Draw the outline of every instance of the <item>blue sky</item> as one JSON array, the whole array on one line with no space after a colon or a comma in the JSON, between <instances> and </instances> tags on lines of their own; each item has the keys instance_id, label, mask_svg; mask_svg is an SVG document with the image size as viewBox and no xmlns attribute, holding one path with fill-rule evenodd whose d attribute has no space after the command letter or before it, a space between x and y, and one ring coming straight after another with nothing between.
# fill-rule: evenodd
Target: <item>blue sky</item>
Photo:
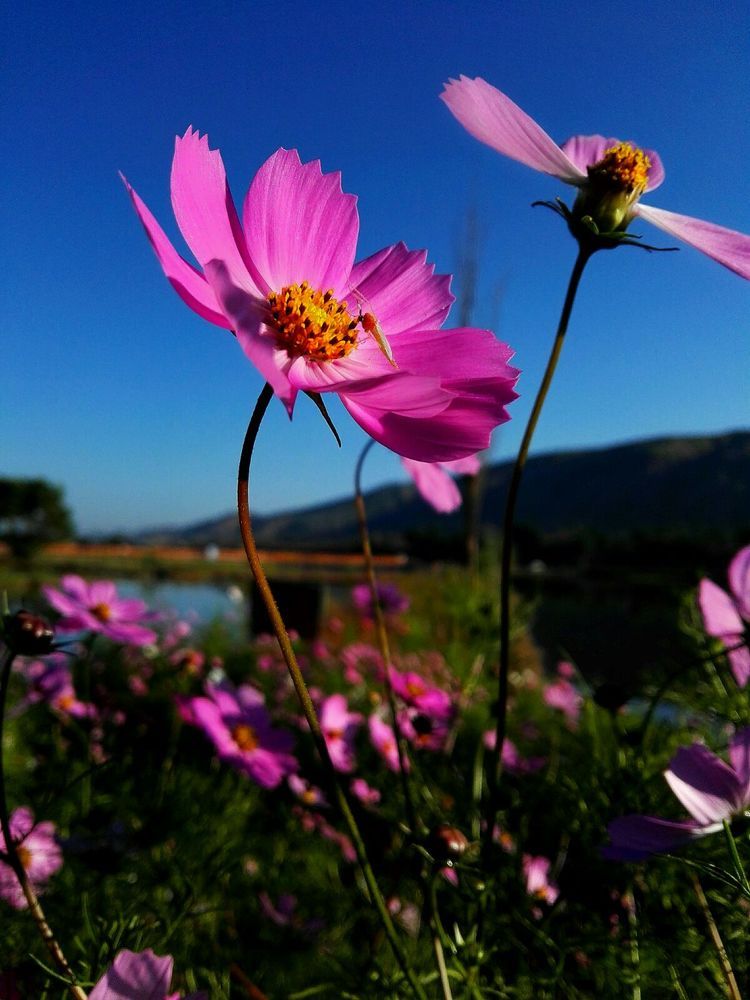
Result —
<instances>
[{"instance_id":1,"label":"blue sky","mask_svg":"<svg viewBox=\"0 0 750 1000\"><path fill-rule=\"evenodd\" d=\"M575 133L603 132L659 149L668 176L650 202L750 233L750 134L747 127L750 9L745 3L630 2L626 16L586 2L352 2L74 3L31 2L6 13L3 85L3 363L0 373L0 416L3 430L0 475L43 476L63 486L81 532L125 530L210 517L233 508L237 457L247 420L262 383L231 336L192 315L165 281L116 175L122 169L181 249L169 202L168 182L174 136L193 123L221 149L236 202L241 200L254 171L278 146L297 147L303 159L321 158L325 170L342 170L344 189L359 195L361 257L398 240L428 251L441 273L455 269L462 227L471 204L481 218L480 287L474 325L489 326L514 347L522 376L511 422L495 433L493 458L512 457L545 363L575 249L561 222L530 201L571 193L558 183L502 158L467 135L438 100L443 80L461 73L483 76L508 94L560 141ZM628 249L595 256L583 284L555 384L537 433L535 451L604 444L660 434L709 433L749 426L750 284L686 247L678 254L651 255ZM279 404L273 404L255 458L254 508L264 514L347 494L364 435L336 404L331 408L345 443L340 452L309 402L302 399L291 425ZM380 448L367 462L366 486L403 478L397 457ZM669 238L644 224L634 230L663 246Z\"/></svg>"}]
</instances>

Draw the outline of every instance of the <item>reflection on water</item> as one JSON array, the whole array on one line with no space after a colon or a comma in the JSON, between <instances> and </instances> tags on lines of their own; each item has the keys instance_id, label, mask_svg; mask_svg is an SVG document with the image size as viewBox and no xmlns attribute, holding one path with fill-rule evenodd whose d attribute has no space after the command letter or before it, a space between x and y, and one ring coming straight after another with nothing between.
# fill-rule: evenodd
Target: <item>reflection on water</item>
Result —
<instances>
[{"instance_id":1,"label":"reflection on water","mask_svg":"<svg viewBox=\"0 0 750 1000\"><path fill-rule=\"evenodd\" d=\"M198 625L204 625L216 620L224 620L245 629L248 621L248 601L243 591L235 585L227 586L184 582L142 582L130 580L115 580L118 591L124 597L142 599L151 610L176 613L180 618Z\"/></svg>"}]
</instances>

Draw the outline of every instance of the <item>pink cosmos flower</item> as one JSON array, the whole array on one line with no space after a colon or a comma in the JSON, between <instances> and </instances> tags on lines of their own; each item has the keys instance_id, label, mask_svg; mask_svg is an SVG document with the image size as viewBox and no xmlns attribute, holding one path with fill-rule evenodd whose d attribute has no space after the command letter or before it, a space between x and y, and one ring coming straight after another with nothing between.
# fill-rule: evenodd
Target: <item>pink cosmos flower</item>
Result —
<instances>
[{"instance_id":1,"label":"pink cosmos flower","mask_svg":"<svg viewBox=\"0 0 750 1000\"><path fill-rule=\"evenodd\" d=\"M436 720L449 721L454 713L454 706L451 697L446 691L428 684L420 674L410 671L403 673L390 669L389 675L394 693L404 702L421 713Z\"/></svg>"},{"instance_id":2,"label":"pink cosmos flower","mask_svg":"<svg viewBox=\"0 0 750 1000\"><path fill-rule=\"evenodd\" d=\"M30 883L37 893L44 889L47 880L63 866L62 852L56 838L54 823L46 821L35 825L33 813L28 807L19 807L11 815L9 819L12 842ZM3 859L6 855L6 842L0 830L0 897L16 909L21 910L27 907L27 901L16 876L10 865Z\"/></svg>"},{"instance_id":3,"label":"pink cosmos flower","mask_svg":"<svg viewBox=\"0 0 750 1000\"><path fill-rule=\"evenodd\" d=\"M750 678L750 649L747 644L748 630L750 626L750 545L737 552L730 564L728 574L731 594L727 593L707 578L700 581L698 600L706 631L711 635L720 639L728 650L727 655L737 683L743 689Z\"/></svg>"},{"instance_id":4,"label":"pink cosmos flower","mask_svg":"<svg viewBox=\"0 0 750 1000\"><path fill-rule=\"evenodd\" d=\"M382 757L388 768L392 771L398 773L400 768L398 749L393 729L376 714L369 716L368 726L371 742ZM404 762L406 770L409 770L409 762L407 757Z\"/></svg>"},{"instance_id":5,"label":"pink cosmos flower","mask_svg":"<svg viewBox=\"0 0 750 1000\"><path fill-rule=\"evenodd\" d=\"M546 758L542 756L523 757L514 743L507 737L503 740L502 757L502 766L508 773L516 775L526 775L535 773L546 765ZM488 750L494 750L496 745L496 731L492 729L485 732L483 739L484 745Z\"/></svg>"},{"instance_id":6,"label":"pink cosmos flower","mask_svg":"<svg viewBox=\"0 0 750 1000\"><path fill-rule=\"evenodd\" d=\"M376 805L381 800L381 794L379 790L372 787L362 778L355 778L351 783L350 788L351 792L359 801L368 806Z\"/></svg>"},{"instance_id":7,"label":"pink cosmos flower","mask_svg":"<svg viewBox=\"0 0 750 1000\"><path fill-rule=\"evenodd\" d=\"M750 278L750 236L687 216L640 204L640 195L657 188L663 181L665 174L660 158L653 150L637 148L634 144L597 135L571 137L561 146L504 94L482 79L461 76L459 80L450 80L440 96L457 119L473 136L502 154L578 188L577 217L592 215L601 232L623 231L634 217L640 217L697 249L746 279Z\"/></svg>"},{"instance_id":8,"label":"pink cosmos flower","mask_svg":"<svg viewBox=\"0 0 750 1000\"><path fill-rule=\"evenodd\" d=\"M418 749L436 752L444 749L449 733L450 715L446 716L426 713L413 708L409 708L399 714L399 726L404 737Z\"/></svg>"},{"instance_id":9,"label":"pink cosmos flower","mask_svg":"<svg viewBox=\"0 0 750 1000\"><path fill-rule=\"evenodd\" d=\"M565 716L570 726L575 727L579 720L583 699L573 684L564 677L560 677L558 680L545 686L542 694L544 702L549 706L562 712Z\"/></svg>"},{"instance_id":10,"label":"pink cosmos flower","mask_svg":"<svg viewBox=\"0 0 750 1000\"><path fill-rule=\"evenodd\" d=\"M440 513L451 513L460 507L462 503L461 493L451 474L460 475L477 475L481 466L479 458L476 454L452 462L436 463L428 463L402 458L402 464L414 481L418 491L425 501Z\"/></svg>"},{"instance_id":11,"label":"pink cosmos flower","mask_svg":"<svg viewBox=\"0 0 750 1000\"><path fill-rule=\"evenodd\" d=\"M349 712L346 696L340 694L334 694L325 699L320 710L320 723L332 763L336 770L348 774L355 769L354 743L357 731L362 721L362 714Z\"/></svg>"},{"instance_id":12,"label":"pink cosmos flower","mask_svg":"<svg viewBox=\"0 0 750 1000\"><path fill-rule=\"evenodd\" d=\"M714 755L700 742L681 748L674 757L664 775L672 791L693 818L683 821L672 821L645 815L632 815L619 818L609 824L608 829L612 844L602 849L603 856L616 860L640 860L654 853L670 851L694 840L722 829L724 821L746 812L750 807L750 727L737 731L729 745L729 765Z\"/></svg>"},{"instance_id":13,"label":"pink cosmos flower","mask_svg":"<svg viewBox=\"0 0 750 1000\"><path fill-rule=\"evenodd\" d=\"M308 806L324 806L328 804L322 791L305 779L296 774L291 774L287 780L287 784L294 795L303 803Z\"/></svg>"},{"instance_id":14,"label":"pink cosmos flower","mask_svg":"<svg viewBox=\"0 0 750 1000\"><path fill-rule=\"evenodd\" d=\"M79 719L96 717L97 713L95 705L80 701L76 695L67 656L61 653L54 653L42 660L22 661L17 671L27 684L27 694L15 708L13 714L18 714L28 706L42 702L59 712Z\"/></svg>"},{"instance_id":15,"label":"pink cosmos flower","mask_svg":"<svg viewBox=\"0 0 750 1000\"><path fill-rule=\"evenodd\" d=\"M522 860L522 865L528 894L550 905L554 904L559 895L559 890L557 885L549 879L549 871L552 864L547 857L524 854Z\"/></svg>"},{"instance_id":16,"label":"pink cosmos flower","mask_svg":"<svg viewBox=\"0 0 750 1000\"><path fill-rule=\"evenodd\" d=\"M387 583L376 583L376 589L379 605L384 615L393 615L402 613L409 609L410 601L395 585ZM368 583L355 585L352 589L352 600L357 611L365 618L372 620L375 619L371 587Z\"/></svg>"},{"instance_id":17,"label":"pink cosmos flower","mask_svg":"<svg viewBox=\"0 0 750 1000\"><path fill-rule=\"evenodd\" d=\"M219 757L237 770L248 775L260 786L269 789L277 787L283 779L297 770L298 764L291 752L293 741L291 734L274 728L264 704L263 694L246 684L235 689L227 682L220 684L206 684L208 696L182 700L181 714L184 720L202 728L214 745Z\"/></svg>"},{"instance_id":18,"label":"pink cosmos flower","mask_svg":"<svg viewBox=\"0 0 750 1000\"><path fill-rule=\"evenodd\" d=\"M354 263L359 223L355 197L342 192L339 173L323 174L318 161L302 164L296 151L279 149L259 169L244 200L242 226L230 195L220 152L209 148L207 137L190 129L176 141L171 178L172 205L183 236L202 269L202 273L180 257L144 203L125 181L136 210L169 281L186 304L206 320L234 332L246 354L292 414L297 392L337 392L348 411L369 435L400 454L423 461L449 461L486 448L492 428L508 419L505 406L512 401L518 372L507 364L512 352L488 331L469 329L439 331L453 299L446 276L435 276L424 252L409 251L402 243L384 249L358 264Z\"/></svg>"},{"instance_id":19,"label":"pink cosmos flower","mask_svg":"<svg viewBox=\"0 0 750 1000\"><path fill-rule=\"evenodd\" d=\"M112 965L94 987L89 996L89 1000L181 1000L178 993L167 993L171 981L173 969L173 960L171 956L157 956L150 948L138 953L125 950L118 953ZM184 1000L207 1000L207 995L202 991L185 996Z\"/></svg>"},{"instance_id":20,"label":"pink cosmos flower","mask_svg":"<svg viewBox=\"0 0 750 1000\"><path fill-rule=\"evenodd\" d=\"M59 631L72 631L87 630L100 633L116 642L138 646L148 645L156 641L156 634L142 624L151 619L144 602L136 599L123 599L118 597L115 585L110 581L95 581L89 584L79 576L70 574L61 578L61 591L48 586L42 588L48 602L64 617L56 624Z\"/></svg>"}]
</instances>

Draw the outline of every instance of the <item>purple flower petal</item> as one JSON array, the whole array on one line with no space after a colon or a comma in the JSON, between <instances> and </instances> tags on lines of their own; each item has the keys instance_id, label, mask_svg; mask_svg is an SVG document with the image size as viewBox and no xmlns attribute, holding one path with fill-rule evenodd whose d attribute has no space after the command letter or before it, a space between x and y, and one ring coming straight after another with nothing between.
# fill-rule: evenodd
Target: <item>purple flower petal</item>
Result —
<instances>
[{"instance_id":1,"label":"purple flower petal","mask_svg":"<svg viewBox=\"0 0 750 1000\"><path fill-rule=\"evenodd\" d=\"M701 744L697 743L678 750L665 773L665 777L673 792L688 811L701 825L720 823L743 807L743 784L731 767Z\"/></svg>"},{"instance_id":2,"label":"purple flower petal","mask_svg":"<svg viewBox=\"0 0 750 1000\"><path fill-rule=\"evenodd\" d=\"M462 502L460 490L453 479L440 464L419 462L411 459L401 458L402 464L413 480L419 493L428 504L440 513L449 513L459 508Z\"/></svg>"},{"instance_id":3,"label":"purple flower petal","mask_svg":"<svg viewBox=\"0 0 750 1000\"><path fill-rule=\"evenodd\" d=\"M149 949L137 954L126 950L119 953L105 975L95 986L89 995L89 1000L164 1000L172 977L173 961L171 956L158 956Z\"/></svg>"},{"instance_id":4,"label":"purple flower petal","mask_svg":"<svg viewBox=\"0 0 750 1000\"><path fill-rule=\"evenodd\" d=\"M729 751L729 758L732 766L743 788L743 800L746 807L750 804L750 727L746 727L737 731L730 742Z\"/></svg>"},{"instance_id":5,"label":"purple flower petal","mask_svg":"<svg viewBox=\"0 0 750 1000\"><path fill-rule=\"evenodd\" d=\"M577 166L540 126L504 94L480 78L471 79L462 75L458 81L450 80L440 96L457 119L473 136L503 154L541 172L552 175L569 184L579 185L586 180L587 174Z\"/></svg>"},{"instance_id":6,"label":"purple flower petal","mask_svg":"<svg viewBox=\"0 0 750 1000\"><path fill-rule=\"evenodd\" d=\"M750 650L746 645L740 648L730 650L727 654L732 672L739 688L744 688L750 679Z\"/></svg>"},{"instance_id":7,"label":"purple flower petal","mask_svg":"<svg viewBox=\"0 0 750 1000\"><path fill-rule=\"evenodd\" d=\"M682 240L746 279L750 279L750 236L708 222L638 203L633 209L634 213L678 239Z\"/></svg>"},{"instance_id":8,"label":"purple flower petal","mask_svg":"<svg viewBox=\"0 0 750 1000\"><path fill-rule=\"evenodd\" d=\"M602 856L611 860L635 861L644 859L655 853L668 852L685 845L696 838L712 832L712 828L704 827L693 821L676 822L643 815L630 815L613 820L607 827L612 843L601 850Z\"/></svg>"},{"instance_id":9,"label":"purple flower petal","mask_svg":"<svg viewBox=\"0 0 750 1000\"><path fill-rule=\"evenodd\" d=\"M703 619L705 629L709 635L727 640L727 644L736 644L744 630L744 624L739 614L734 601L726 592L711 581L705 578L700 581L698 596L698 603Z\"/></svg>"}]
</instances>

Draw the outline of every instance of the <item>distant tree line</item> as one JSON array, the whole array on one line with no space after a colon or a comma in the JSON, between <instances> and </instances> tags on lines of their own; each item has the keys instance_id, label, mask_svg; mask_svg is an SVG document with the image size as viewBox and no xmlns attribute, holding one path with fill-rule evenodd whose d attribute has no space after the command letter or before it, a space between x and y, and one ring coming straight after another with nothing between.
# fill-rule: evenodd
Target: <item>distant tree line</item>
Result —
<instances>
[{"instance_id":1,"label":"distant tree line","mask_svg":"<svg viewBox=\"0 0 750 1000\"><path fill-rule=\"evenodd\" d=\"M0 540L8 545L13 555L20 558L28 556L43 544L70 538L75 533L71 514L64 502L64 494L62 488L53 485L42 479L28 479L0 478Z\"/></svg>"}]
</instances>

